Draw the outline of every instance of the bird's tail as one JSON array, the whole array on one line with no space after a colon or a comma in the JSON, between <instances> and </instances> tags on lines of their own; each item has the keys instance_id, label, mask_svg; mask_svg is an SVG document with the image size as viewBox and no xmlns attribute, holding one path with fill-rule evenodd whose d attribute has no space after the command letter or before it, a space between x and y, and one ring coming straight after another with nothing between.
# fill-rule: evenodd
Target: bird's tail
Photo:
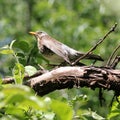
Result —
<instances>
[{"instance_id":1,"label":"bird's tail","mask_svg":"<svg viewBox=\"0 0 120 120\"><path fill-rule=\"evenodd\" d=\"M94 54L88 54L87 57L86 55L84 59L88 59L95 60L104 61L102 57L98 55ZM76 58L81 57L85 55L84 53L78 53L76 57Z\"/></svg>"},{"instance_id":2,"label":"bird's tail","mask_svg":"<svg viewBox=\"0 0 120 120\"><path fill-rule=\"evenodd\" d=\"M102 57L98 55L94 54L87 54L89 55L85 56L85 59L90 59L95 60L104 61ZM83 53L83 55L84 55L84 54Z\"/></svg>"}]
</instances>

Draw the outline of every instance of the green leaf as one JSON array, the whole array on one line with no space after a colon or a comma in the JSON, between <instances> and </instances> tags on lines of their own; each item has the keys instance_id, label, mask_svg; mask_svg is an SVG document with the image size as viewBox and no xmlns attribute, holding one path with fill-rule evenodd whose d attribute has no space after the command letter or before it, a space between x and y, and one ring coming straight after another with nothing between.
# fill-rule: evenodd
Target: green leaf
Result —
<instances>
[{"instance_id":1,"label":"green leaf","mask_svg":"<svg viewBox=\"0 0 120 120\"><path fill-rule=\"evenodd\" d=\"M10 45L10 49L12 50L13 45L16 41L17 40L13 40Z\"/></svg>"},{"instance_id":2,"label":"green leaf","mask_svg":"<svg viewBox=\"0 0 120 120\"><path fill-rule=\"evenodd\" d=\"M43 111L45 111L46 107L45 109L45 104L44 100L39 97L35 96L33 93L32 89L29 88L29 87L22 85L13 85L9 84L11 85L4 85L4 88L1 90L0 95L0 113L4 113L6 114L4 115L11 115L12 117L16 117L23 120L25 117L29 117L27 118L34 116L34 117ZM44 118L48 118L48 117L52 118L54 117L54 113L53 115L51 111L51 114L47 114L47 111L44 115ZM34 112L31 112L31 115L29 111L30 110ZM0 117L1 119L1 116L4 116L1 114ZM37 117L39 118L38 115Z\"/></svg>"},{"instance_id":3,"label":"green leaf","mask_svg":"<svg viewBox=\"0 0 120 120\"><path fill-rule=\"evenodd\" d=\"M110 112L107 117L108 119L108 120L118 117L120 115L120 111L119 104L117 101L114 101ZM119 98L120 100L120 97Z\"/></svg>"},{"instance_id":4,"label":"green leaf","mask_svg":"<svg viewBox=\"0 0 120 120\"><path fill-rule=\"evenodd\" d=\"M25 72L30 76L31 76L37 72L37 69L35 67L31 66L25 66Z\"/></svg>"},{"instance_id":5,"label":"green leaf","mask_svg":"<svg viewBox=\"0 0 120 120\"><path fill-rule=\"evenodd\" d=\"M105 120L105 118L104 118L96 113L96 112L90 110L92 109L87 110L89 111L85 111L81 114L84 116L91 117L95 120Z\"/></svg>"},{"instance_id":6,"label":"green leaf","mask_svg":"<svg viewBox=\"0 0 120 120\"><path fill-rule=\"evenodd\" d=\"M86 101L87 100L87 96L85 95L76 95L72 100L73 103L79 101L83 101L81 100Z\"/></svg>"},{"instance_id":7,"label":"green leaf","mask_svg":"<svg viewBox=\"0 0 120 120\"><path fill-rule=\"evenodd\" d=\"M48 112L42 115L48 120L54 120L55 115L56 114L52 112Z\"/></svg>"},{"instance_id":8,"label":"green leaf","mask_svg":"<svg viewBox=\"0 0 120 120\"><path fill-rule=\"evenodd\" d=\"M0 78L0 85L1 85L3 81L1 75Z\"/></svg>"},{"instance_id":9,"label":"green leaf","mask_svg":"<svg viewBox=\"0 0 120 120\"><path fill-rule=\"evenodd\" d=\"M13 76L15 80L15 83L18 84L22 84L24 76L25 70L23 65L19 63L16 63L13 69Z\"/></svg>"},{"instance_id":10,"label":"green leaf","mask_svg":"<svg viewBox=\"0 0 120 120\"><path fill-rule=\"evenodd\" d=\"M52 102L51 107L55 114L56 114L56 118L60 120L72 120L73 114L72 108L66 103L54 100L52 100Z\"/></svg>"},{"instance_id":11,"label":"green leaf","mask_svg":"<svg viewBox=\"0 0 120 120\"><path fill-rule=\"evenodd\" d=\"M96 120L105 120L105 118L104 118L96 113L97 112L92 112L92 117Z\"/></svg>"},{"instance_id":12,"label":"green leaf","mask_svg":"<svg viewBox=\"0 0 120 120\"><path fill-rule=\"evenodd\" d=\"M12 50L12 46L15 41L16 40L13 40L10 45L10 46L7 45L1 48L0 50L0 54L13 54L15 52Z\"/></svg>"},{"instance_id":13,"label":"green leaf","mask_svg":"<svg viewBox=\"0 0 120 120\"><path fill-rule=\"evenodd\" d=\"M18 48L24 52L28 52L30 48L29 49L29 44L25 41L17 41L13 44L13 48L17 48L18 50Z\"/></svg>"},{"instance_id":14,"label":"green leaf","mask_svg":"<svg viewBox=\"0 0 120 120\"><path fill-rule=\"evenodd\" d=\"M25 116L25 111L22 109L17 107L11 106L9 107L7 107L6 112L6 114L12 115L16 116L20 118L20 117L24 118Z\"/></svg>"},{"instance_id":15,"label":"green leaf","mask_svg":"<svg viewBox=\"0 0 120 120\"><path fill-rule=\"evenodd\" d=\"M13 50L7 49L0 49L0 54L13 54Z\"/></svg>"},{"instance_id":16,"label":"green leaf","mask_svg":"<svg viewBox=\"0 0 120 120\"><path fill-rule=\"evenodd\" d=\"M14 107L20 108L25 110L26 111L30 108L32 108L38 110L44 110L45 108L44 101L42 100L38 97L34 95L32 90L28 87L23 85L8 85L3 87L5 88L1 90L1 93L3 94L0 94L1 96L0 95L1 99L3 95L4 100L1 100L0 98L0 107L4 107L6 104L10 106L13 105L14 105Z\"/></svg>"}]
</instances>

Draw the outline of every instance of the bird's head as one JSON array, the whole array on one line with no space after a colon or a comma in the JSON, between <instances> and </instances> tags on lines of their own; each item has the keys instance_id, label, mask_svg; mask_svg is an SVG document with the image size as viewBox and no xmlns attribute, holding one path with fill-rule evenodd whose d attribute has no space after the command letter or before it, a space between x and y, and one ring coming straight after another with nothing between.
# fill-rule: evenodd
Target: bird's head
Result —
<instances>
[{"instance_id":1,"label":"bird's head","mask_svg":"<svg viewBox=\"0 0 120 120\"><path fill-rule=\"evenodd\" d=\"M30 34L35 36L37 39L41 39L43 36L48 35L46 32L42 31L38 31L34 32L29 32Z\"/></svg>"}]
</instances>

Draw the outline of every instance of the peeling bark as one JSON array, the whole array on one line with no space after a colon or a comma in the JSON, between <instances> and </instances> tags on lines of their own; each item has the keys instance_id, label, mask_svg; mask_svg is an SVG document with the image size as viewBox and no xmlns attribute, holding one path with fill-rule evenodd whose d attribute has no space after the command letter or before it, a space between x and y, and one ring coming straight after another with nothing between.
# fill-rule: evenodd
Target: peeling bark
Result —
<instances>
[{"instance_id":1,"label":"peeling bark","mask_svg":"<svg viewBox=\"0 0 120 120\"><path fill-rule=\"evenodd\" d=\"M119 95L120 93L120 70L116 70L102 67L85 66L83 67L61 67L53 70L49 72L47 72L37 77L32 78L28 80L25 84L29 86L34 89L37 94L41 96L42 96L51 92L55 90L63 89L67 88L80 87L88 87L94 90L96 88L101 88L109 90L111 90L115 91L116 95Z\"/></svg>"}]
</instances>

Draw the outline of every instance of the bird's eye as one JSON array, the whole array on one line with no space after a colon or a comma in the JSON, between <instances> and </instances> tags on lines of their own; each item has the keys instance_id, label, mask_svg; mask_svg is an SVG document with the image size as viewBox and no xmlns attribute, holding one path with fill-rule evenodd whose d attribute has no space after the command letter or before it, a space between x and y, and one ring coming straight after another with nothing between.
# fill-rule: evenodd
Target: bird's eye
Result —
<instances>
[{"instance_id":1,"label":"bird's eye","mask_svg":"<svg viewBox=\"0 0 120 120\"><path fill-rule=\"evenodd\" d=\"M39 34L43 33L39 31L37 33Z\"/></svg>"},{"instance_id":2,"label":"bird's eye","mask_svg":"<svg viewBox=\"0 0 120 120\"><path fill-rule=\"evenodd\" d=\"M40 34L44 32L41 32L43 31L39 32Z\"/></svg>"}]
</instances>

